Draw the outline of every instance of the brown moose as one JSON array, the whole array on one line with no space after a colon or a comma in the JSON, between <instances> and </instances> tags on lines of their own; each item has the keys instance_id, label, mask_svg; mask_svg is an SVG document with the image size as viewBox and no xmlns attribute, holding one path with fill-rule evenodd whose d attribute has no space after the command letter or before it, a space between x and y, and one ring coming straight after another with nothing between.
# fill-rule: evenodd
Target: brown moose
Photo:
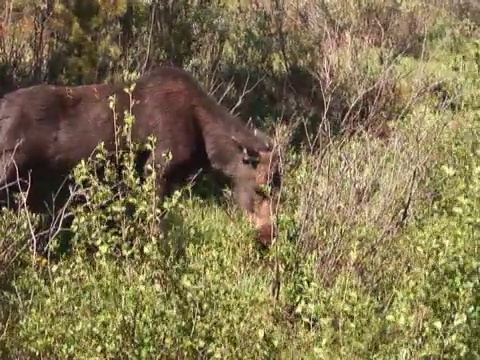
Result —
<instances>
[{"instance_id":1,"label":"brown moose","mask_svg":"<svg viewBox=\"0 0 480 360\"><path fill-rule=\"evenodd\" d=\"M157 164L163 159L162 154L169 151L172 159L163 166L157 180L160 199L169 194L173 188L184 183L191 175L200 171L220 171L231 179L237 204L246 212L251 223L256 227L259 241L268 246L275 234L274 220L270 211L272 198L270 193L263 191L263 185L269 185L275 190L280 179L277 158L274 154L272 141L263 133L250 130L205 92L188 72L174 67L161 67L142 76L136 81L132 96L135 102L132 109L135 120L132 130L132 141L143 143L153 134L156 138L156 148L140 166L144 166L154 159ZM109 84L68 87L43 84L17 90L4 96L0 105L0 188L3 187L3 200L7 199L5 188L17 179L17 174L23 179L31 179L27 203L32 211L43 212L46 193L58 187L76 164L82 159L89 157L101 141L108 151L115 151L115 141L113 113L108 104L110 95L116 95L117 126L123 124L123 114L131 105L130 97L124 90L127 84Z\"/></svg>"}]
</instances>

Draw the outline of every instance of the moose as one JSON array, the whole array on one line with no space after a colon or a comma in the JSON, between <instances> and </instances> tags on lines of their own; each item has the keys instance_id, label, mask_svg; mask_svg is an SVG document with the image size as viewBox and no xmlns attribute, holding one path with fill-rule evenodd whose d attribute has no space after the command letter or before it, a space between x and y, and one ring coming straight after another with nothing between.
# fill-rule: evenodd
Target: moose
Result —
<instances>
[{"instance_id":1,"label":"moose","mask_svg":"<svg viewBox=\"0 0 480 360\"><path fill-rule=\"evenodd\" d=\"M126 83L67 86L40 84L16 90L5 95L0 104L0 179L1 199L3 204L10 204L11 192L6 190L10 184L19 184L17 178L30 180L27 204L31 211L40 213L45 211L46 194L64 182L70 172L81 160L89 157L102 141L107 152L114 152L119 145L115 141L115 125L120 126L125 122L124 113L130 108L135 120L131 130L132 142L145 143L152 134L156 139L156 147L139 160L139 167L144 169L149 164L161 168L157 175L157 194L161 200L197 172L220 172L231 180L234 197L238 205L246 214L250 223L255 227L258 241L266 246L270 245L276 234L275 220L271 211L273 199L281 181L278 156L274 150L274 141L263 132L249 128L205 91L189 71L174 67L162 66L142 75L136 80L131 94L125 92ZM109 98L114 95L116 99L116 119L109 105ZM171 158L167 162L162 154L170 152Z\"/></svg>"}]
</instances>

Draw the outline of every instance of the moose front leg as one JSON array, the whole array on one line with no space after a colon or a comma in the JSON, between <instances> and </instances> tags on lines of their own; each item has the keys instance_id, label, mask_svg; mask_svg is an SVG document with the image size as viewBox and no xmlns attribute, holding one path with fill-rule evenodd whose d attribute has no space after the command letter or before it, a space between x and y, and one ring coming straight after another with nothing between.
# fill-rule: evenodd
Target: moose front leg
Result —
<instances>
[{"instance_id":1,"label":"moose front leg","mask_svg":"<svg viewBox=\"0 0 480 360\"><path fill-rule=\"evenodd\" d=\"M164 155L160 148L156 148L155 151L150 154L143 167L143 178L151 177L155 173L155 201L157 205L155 211L160 208L161 212L158 218L158 224L157 229L160 233L164 233L165 229L165 221L166 209L164 205L164 202L167 196L171 194L173 187L169 178L171 170L168 160Z\"/></svg>"}]
</instances>

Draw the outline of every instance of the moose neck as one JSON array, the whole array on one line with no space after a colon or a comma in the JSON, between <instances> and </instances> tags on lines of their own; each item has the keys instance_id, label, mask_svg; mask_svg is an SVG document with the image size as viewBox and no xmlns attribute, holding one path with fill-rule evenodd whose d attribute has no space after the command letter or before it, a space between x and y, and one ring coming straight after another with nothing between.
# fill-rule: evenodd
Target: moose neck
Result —
<instances>
[{"instance_id":1,"label":"moose neck","mask_svg":"<svg viewBox=\"0 0 480 360\"><path fill-rule=\"evenodd\" d=\"M238 144L239 143L246 148L259 150L266 148L267 145L264 140L254 135L240 120L236 118L209 96L205 96L200 103L194 104L195 117L203 136L206 150L209 160L214 168L223 170L231 164L233 158L239 156L241 151ZM236 138L235 142L232 138Z\"/></svg>"}]
</instances>

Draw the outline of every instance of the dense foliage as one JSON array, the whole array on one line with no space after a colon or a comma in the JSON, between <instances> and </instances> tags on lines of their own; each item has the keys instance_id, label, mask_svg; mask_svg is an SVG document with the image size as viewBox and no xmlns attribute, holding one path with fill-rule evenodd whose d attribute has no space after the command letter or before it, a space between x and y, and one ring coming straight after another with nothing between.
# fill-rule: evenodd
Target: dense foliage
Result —
<instances>
[{"instance_id":1,"label":"dense foliage","mask_svg":"<svg viewBox=\"0 0 480 360\"><path fill-rule=\"evenodd\" d=\"M75 215L70 251L52 259L33 256L27 244L39 219L24 209L18 212L4 210L0 215L0 358L79 358L83 359L154 358L418 358L422 357L476 359L480 356L480 9L476 1L259 1L202 1L6 0L0 10L0 93L39 82L81 84L133 79L157 64L172 63L192 71L216 98L236 113L266 129L281 145L284 182L278 212L280 235L272 250L260 251L252 239L252 231L228 195L218 198L214 189L186 187L169 198L166 234L157 233L158 207L153 192L153 177L140 187L131 168L121 175L129 190L127 198L116 197L110 185L119 181L112 164L108 164L104 183L95 181L92 163L102 156L80 164L74 171L80 190L88 195L88 202L70 208ZM124 215L123 207L132 202L139 208L132 221ZM52 230L52 247L64 245L64 233ZM91 179L92 188L82 189L84 179ZM105 226L113 218L118 228Z\"/></svg>"}]
</instances>

